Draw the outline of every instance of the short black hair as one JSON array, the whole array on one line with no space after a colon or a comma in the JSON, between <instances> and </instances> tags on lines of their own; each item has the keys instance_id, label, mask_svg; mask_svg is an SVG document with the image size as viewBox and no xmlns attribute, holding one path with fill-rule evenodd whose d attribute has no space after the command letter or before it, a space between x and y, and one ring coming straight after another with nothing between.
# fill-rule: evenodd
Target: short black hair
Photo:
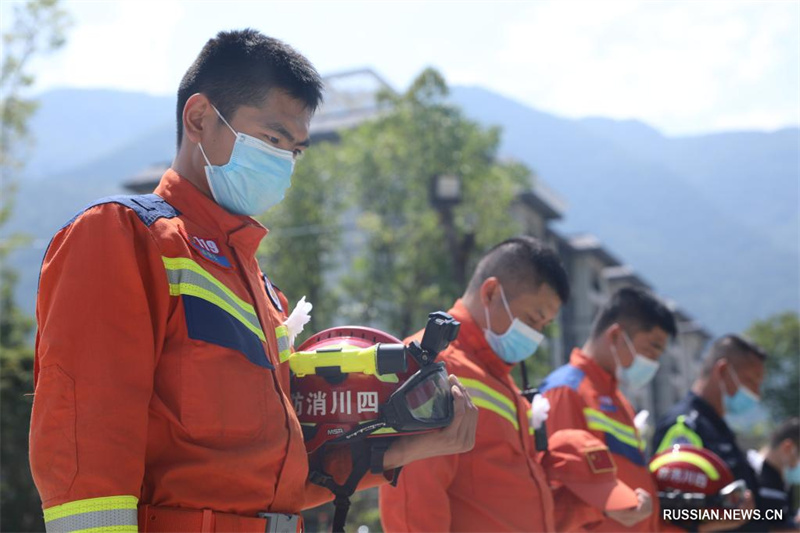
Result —
<instances>
[{"instance_id":1,"label":"short black hair","mask_svg":"<svg viewBox=\"0 0 800 533\"><path fill-rule=\"evenodd\" d=\"M770 442L770 447L774 449L778 447L785 440L789 439L800 449L800 418L794 417L787 420L771 433Z\"/></svg>"},{"instance_id":2,"label":"short black hair","mask_svg":"<svg viewBox=\"0 0 800 533\"><path fill-rule=\"evenodd\" d=\"M314 113L322 101L323 83L320 76L308 59L280 40L266 36L253 29L220 32L207 42L182 79L177 93L177 143L180 148L183 134L183 112L186 102L193 94L203 93L229 122L238 107L245 105L261 105L271 89L280 89L302 102Z\"/></svg>"},{"instance_id":3,"label":"short black hair","mask_svg":"<svg viewBox=\"0 0 800 533\"><path fill-rule=\"evenodd\" d=\"M477 291L487 278L496 277L507 292L515 292L525 288L537 289L544 283L551 287L557 294L563 305L568 301L570 294L568 276L560 259L554 249L532 236L518 236L504 241L491 248L479 261L467 288L468 292Z\"/></svg>"},{"instance_id":4,"label":"short black hair","mask_svg":"<svg viewBox=\"0 0 800 533\"><path fill-rule=\"evenodd\" d=\"M743 362L753 357L761 361L765 361L767 357L767 353L759 346L753 342L737 334L726 334L715 341L705 355L703 360L702 375L708 377L718 360L725 359L732 363L736 368Z\"/></svg>"},{"instance_id":5,"label":"short black hair","mask_svg":"<svg viewBox=\"0 0 800 533\"><path fill-rule=\"evenodd\" d=\"M591 339L598 339L612 324L619 323L631 336L638 331L650 331L657 326L674 338L677 334L677 326L673 315L666 305L648 290L638 287L622 287L616 291L600 310L597 314L592 325L591 334Z\"/></svg>"}]
</instances>

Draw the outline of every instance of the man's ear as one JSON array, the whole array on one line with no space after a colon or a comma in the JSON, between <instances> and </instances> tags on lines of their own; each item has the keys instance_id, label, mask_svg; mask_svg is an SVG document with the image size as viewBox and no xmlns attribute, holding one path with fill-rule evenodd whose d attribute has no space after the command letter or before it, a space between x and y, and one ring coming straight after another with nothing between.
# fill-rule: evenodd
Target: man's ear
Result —
<instances>
[{"instance_id":1,"label":"man's ear","mask_svg":"<svg viewBox=\"0 0 800 533\"><path fill-rule=\"evenodd\" d=\"M613 323L605 330L605 335L610 345L615 345L618 340L621 333L622 329L619 323Z\"/></svg>"},{"instance_id":2,"label":"man's ear","mask_svg":"<svg viewBox=\"0 0 800 533\"><path fill-rule=\"evenodd\" d=\"M499 293L498 289L499 285L499 280L495 277L489 277L480 285L479 293L481 302L484 307L489 307L489 305L494 298L499 297Z\"/></svg>"},{"instance_id":3,"label":"man's ear","mask_svg":"<svg viewBox=\"0 0 800 533\"><path fill-rule=\"evenodd\" d=\"M726 393L737 390L737 385L731 376L728 370L731 364L727 359L723 358L716 362L712 370L712 376L721 386Z\"/></svg>"},{"instance_id":4,"label":"man's ear","mask_svg":"<svg viewBox=\"0 0 800 533\"><path fill-rule=\"evenodd\" d=\"M202 139L204 128L206 122L204 119L208 116L209 112L213 112L210 102L206 96L201 93L194 93L187 101L184 107L182 115L184 136L184 140L188 139L190 142L198 144Z\"/></svg>"}]
</instances>

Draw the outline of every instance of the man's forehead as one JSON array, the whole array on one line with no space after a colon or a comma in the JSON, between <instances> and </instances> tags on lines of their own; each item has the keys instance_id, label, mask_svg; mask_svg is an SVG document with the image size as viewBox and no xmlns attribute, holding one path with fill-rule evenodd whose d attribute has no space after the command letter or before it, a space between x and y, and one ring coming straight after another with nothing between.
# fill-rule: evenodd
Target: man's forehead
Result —
<instances>
[{"instance_id":1,"label":"man's forehead","mask_svg":"<svg viewBox=\"0 0 800 533\"><path fill-rule=\"evenodd\" d=\"M555 290L546 283L542 283L539 287L525 289L517 295L520 304L524 306L530 311L536 311L540 310L544 311L548 314L553 315L557 314L561 306L561 302Z\"/></svg>"},{"instance_id":2,"label":"man's forehead","mask_svg":"<svg viewBox=\"0 0 800 533\"><path fill-rule=\"evenodd\" d=\"M751 375L758 376L763 375L765 371L765 362L755 355L747 352L747 354L732 358L732 364L738 372L746 373Z\"/></svg>"},{"instance_id":3,"label":"man's forehead","mask_svg":"<svg viewBox=\"0 0 800 533\"><path fill-rule=\"evenodd\" d=\"M756 356L751 355L745 359L745 368L755 376L760 376L764 374L765 370L765 364L763 360Z\"/></svg>"},{"instance_id":4,"label":"man's forehead","mask_svg":"<svg viewBox=\"0 0 800 533\"><path fill-rule=\"evenodd\" d=\"M293 127L308 128L313 114L312 110L303 102L278 89L272 89L259 105L242 105L237 111L237 116L250 120L261 122L265 125L272 123L279 123L287 127Z\"/></svg>"},{"instance_id":5,"label":"man's forehead","mask_svg":"<svg viewBox=\"0 0 800 533\"><path fill-rule=\"evenodd\" d=\"M649 330L640 330L637 334L644 336L648 341L657 343L663 347L665 347L669 340L669 334L659 326L655 326ZM634 337L637 335L635 332Z\"/></svg>"}]
</instances>

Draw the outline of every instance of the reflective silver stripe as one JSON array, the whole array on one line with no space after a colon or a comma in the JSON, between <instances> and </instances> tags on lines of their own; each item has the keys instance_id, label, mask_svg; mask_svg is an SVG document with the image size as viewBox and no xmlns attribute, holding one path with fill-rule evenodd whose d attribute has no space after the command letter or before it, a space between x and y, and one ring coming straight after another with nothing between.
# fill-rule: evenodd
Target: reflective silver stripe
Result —
<instances>
[{"instance_id":1,"label":"reflective silver stripe","mask_svg":"<svg viewBox=\"0 0 800 533\"><path fill-rule=\"evenodd\" d=\"M46 531L49 533L68 533L74 531L96 528L111 528L115 526L131 526L136 529L138 523L136 509L116 509L82 513L52 520L46 523Z\"/></svg>"},{"instance_id":2,"label":"reflective silver stripe","mask_svg":"<svg viewBox=\"0 0 800 533\"><path fill-rule=\"evenodd\" d=\"M290 344L288 335L285 335L277 337L278 351L281 352L288 350L290 350Z\"/></svg>"},{"instance_id":3,"label":"reflective silver stripe","mask_svg":"<svg viewBox=\"0 0 800 533\"><path fill-rule=\"evenodd\" d=\"M759 494L764 497L771 499L788 500L788 495L784 492L779 490L768 488L759 488Z\"/></svg>"},{"instance_id":4,"label":"reflective silver stripe","mask_svg":"<svg viewBox=\"0 0 800 533\"><path fill-rule=\"evenodd\" d=\"M219 298L238 311L241 318L254 328L260 331L261 327L258 318L251 305L244 306L233 298L225 291L221 290L216 284L212 283L203 276L189 269L167 269L168 282L175 285L182 284L194 285L212 293Z\"/></svg>"},{"instance_id":5,"label":"reflective silver stripe","mask_svg":"<svg viewBox=\"0 0 800 533\"><path fill-rule=\"evenodd\" d=\"M509 409L507 405L499 401L491 395L481 389L468 386L466 386L467 391L477 407L484 408L497 414L511 422L517 430L519 427L516 417L516 411Z\"/></svg>"}]
</instances>

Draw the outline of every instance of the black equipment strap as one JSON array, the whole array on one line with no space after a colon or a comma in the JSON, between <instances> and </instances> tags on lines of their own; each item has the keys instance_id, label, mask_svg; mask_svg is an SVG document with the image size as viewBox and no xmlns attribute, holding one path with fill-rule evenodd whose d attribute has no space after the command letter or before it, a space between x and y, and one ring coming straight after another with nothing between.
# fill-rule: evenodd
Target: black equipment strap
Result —
<instances>
[{"instance_id":1,"label":"black equipment strap","mask_svg":"<svg viewBox=\"0 0 800 533\"><path fill-rule=\"evenodd\" d=\"M333 477L324 472L323 461L325 454L325 447L319 450L310 466L309 480L313 483L324 487L331 491L335 496L333 503L335 508L332 530L332 533L344 533L344 528L351 503L350 498L355 492L360 481L370 470L376 473L383 472L383 456L389 444L382 440L374 443L364 439L349 444L351 449L352 467L350 474L344 484L337 484ZM380 467L377 471L373 469L373 464L375 468Z\"/></svg>"},{"instance_id":2,"label":"black equipment strap","mask_svg":"<svg viewBox=\"0 0 800 533\"><path fill-rule=\"evenodd\" d=\"M527 373L527 369L523 360L520 364L520 367L523 387L522 394L532 405L534 397L539 393L538 388L530 388ZM535 445L536 451L547 451L548 446L546 422L542 422L541 427L534 432Z\"/></svg>"}]
</instances>

